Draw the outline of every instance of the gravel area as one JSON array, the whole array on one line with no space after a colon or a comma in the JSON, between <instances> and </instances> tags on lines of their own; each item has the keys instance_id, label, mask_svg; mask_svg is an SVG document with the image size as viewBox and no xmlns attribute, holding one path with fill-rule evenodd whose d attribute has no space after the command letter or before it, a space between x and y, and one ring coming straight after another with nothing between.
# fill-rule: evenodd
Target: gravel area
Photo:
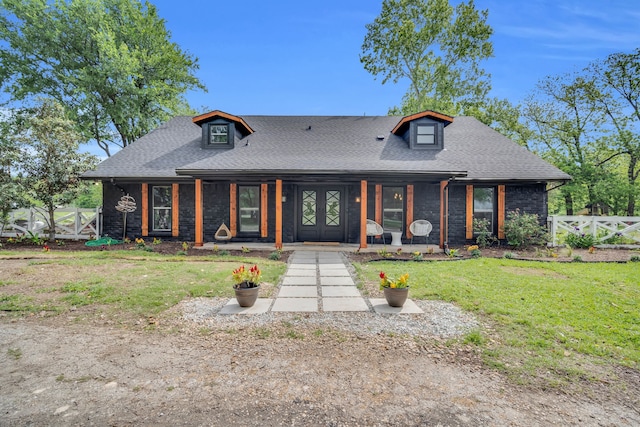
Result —
<instances>
[{"instance_id":1,"label":"gravel area","mask_svg":"<svg viewBox=\"0 0 640 427\"><path fill-rule=\"evenodd\" d=\"M269 312L262 314L240 315L218 315L221 308L227 303L228 299L218 298L197 298L184 301L174 308L186 320L206 327L225 328L266 327L284 322L297 327L325 328L352 333L360 336L381 334L382 333L428 337L447 338L458 337L480 326L473 315L464 312L453 304L437 301L413 301L425 312L421 314L380 314L369 312L331 312L309 313L279 313Z\"/></svg>"}]
</instances>

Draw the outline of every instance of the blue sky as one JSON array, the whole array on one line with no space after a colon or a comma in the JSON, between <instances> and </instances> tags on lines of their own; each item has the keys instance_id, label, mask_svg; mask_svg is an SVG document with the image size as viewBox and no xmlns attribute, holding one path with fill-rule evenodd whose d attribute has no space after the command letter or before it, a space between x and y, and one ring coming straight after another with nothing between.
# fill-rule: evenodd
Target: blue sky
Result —
<instances>
[{"instance_id":1,"label":"blue sky","mask_svg":"<svg viewBox=\"0 0 640 427\"><path fill-rule=\"evenodd\" d=\"M407 88L407 82L382 84L364 70L359 61L362 43L366 33L365 24L372 22L380 12L382 0L267 1L239 0L227 2L204 0L177 2L173 0L153 0L172 35L172 41L199 59L200 68L196 74L208 88L208 93L196 92L186 94L188 101L199 112L219 109L233 114L296 115L385 115L391 106L399 104ZM601 59L614 52L628 52L640 46L640 3L636 0L528 0L476 0L476 8L489 10L489 23L493 29L494 57L484 63L484 67L492 76L492 95L518 103L533 89L537 81L548 75L557 75L578 70L594 60Z\"/></svg>"}]
</instances>

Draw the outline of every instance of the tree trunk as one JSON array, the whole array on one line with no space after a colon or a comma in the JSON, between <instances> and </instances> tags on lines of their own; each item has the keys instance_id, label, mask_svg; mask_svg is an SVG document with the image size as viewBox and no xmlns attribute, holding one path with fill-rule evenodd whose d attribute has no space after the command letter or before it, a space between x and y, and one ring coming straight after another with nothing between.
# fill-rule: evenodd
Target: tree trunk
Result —
<instances>
[{"instance_id":1,"label":"tree trunk","mask_svg":"<svg viewBox=\"0 0 640 427\"><path fill-rule=\"evenodd\" d=\"M54 242L55 240L55 206L52 205L47 207L49 216L49 236L48 238L50 242Z\"/></svg>"},{"instance_id":2,"label":"tree trunk","mask_svg":"<svg viewBox=\"0 0 640 427\"><path fill-rule=\"evenodd\" d=\"M629 190L627 208L627 216L634 216L635 212L635 182L637 178L637 174L635 173L635 169L638 161L637 157L632 155L629 162L628 169L628 178Z\"/></svg>"},{"instance_id":3,"label":"tree trunk","mask_svg":"<svg viewBox=\"0 0 640 427\"><path fill-rule=\"evenodd\" d=\"M564 195L565 202L566 214L567 215L569 216L574 215L573 210L573 203L572 196L570 192L565 192Z\"/></svg>"}]
</instances>

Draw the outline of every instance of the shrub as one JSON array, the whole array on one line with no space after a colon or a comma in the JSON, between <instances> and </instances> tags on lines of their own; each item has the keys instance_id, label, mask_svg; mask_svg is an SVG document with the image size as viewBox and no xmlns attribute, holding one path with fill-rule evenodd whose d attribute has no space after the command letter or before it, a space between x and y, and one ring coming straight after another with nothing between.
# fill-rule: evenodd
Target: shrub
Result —
<instances>
[{"instance_id":1,"label":"shrub","mask_svg":"<svg viewBox=\"0 0 640 427\"><path fill-rule=\"evenodd\" d=\"M497 242L497 238L492 233L489 229L489 220L485 218L473 218L473 230L476 235L476 242L479 247L484 248L488 247Z\"/></svg>"},{"instance_id":2,"label":"shrub","mask_svg":"<svg viewBox=\"0 0 640 427\"><path fill-rule=\"evenodd\" d=\"M509 245L517 248L521 247L545 244L548 240L548 236L545 227L540 225L538 219L538 215L534 214L520 213L517 209L507 213L507 219L505 220L504 229L505 236Z\"/></svg>"},{"instance_id":3,"label":"shrub","mask_svg":"<svg viewBox=\"0 0 640 427\"><path fill-rule=\"evenodd\" d=\"M270 252L269 259L272 260L280 260L281 258L281 251L277 250L271 253Z\"/></svg>"},{"instance_id":4,"label":"shrub","mask_svg":"<svg viewBox=\"0 0 640 427\"><path fill-rule=\"evenodd\" d=\"M582 233L578 227L575 227L574 231L566 235L565 239L565 243L570 246L575 248L579 248L586 249L594 246L596 239L590 234Z\"/></svg>"},{"instance_id":5,"label":"shrub","mask_svg":"<svg viewBox=\"0 0 640 427\"><path fill-rule=\"evenodd\" d=\"M511 252L506 252L503 254L503 258L508 259L512 259L516 258L515 254Z\"/></svg>"}]
</instances>

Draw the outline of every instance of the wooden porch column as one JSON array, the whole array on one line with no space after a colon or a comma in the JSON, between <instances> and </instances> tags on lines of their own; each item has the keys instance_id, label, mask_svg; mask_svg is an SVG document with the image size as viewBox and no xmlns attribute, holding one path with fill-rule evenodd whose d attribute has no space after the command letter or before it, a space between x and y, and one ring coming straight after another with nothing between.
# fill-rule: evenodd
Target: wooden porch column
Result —
<instances>
[{"instance_id":1,"label":"wooden porch column","mask_svg":"<svg viewBox=\"0 0 640 427\"><path fill-rule=\"evenodd\" d=\"M440 244L440 248L444 248L444 245L446 237L448 225L447 221L448 205L448 198L446 196L448 181L441 181L440 184Z\"/></svg>"},{"instance_id":2,"label":"wooden porch column","mask_svg":"<svg viewBox=\"0 0 640 427\"><path fill-rule=\"evenodd\" d=\"M414 219L414 185L407 185L406 188L406 237L411 239L412 235L410 230L410 226Z\"/></svg>"},{"instance_id":3,"label":"wooden porch column","mask_svg":"<svg viewBox=\"0 0 640 427\"><path fill-rule=\"evenodd\" d=\"M378 224L382 225L383 221L382 206L383 199L382 188L382 184L375 184L375 220ZM378 237L380 236L375 236Z\"/></svg>"},{"instance_id":4,"label":"wooden porch column","mask_svg":"<svg viewBox=\"0 0 640 427\"><path fill-rule=\"evenodd\" d=\"M261 192L260 190L261 198L260 212L261 214L261 224L260 229L261 237L264 238L268 237L268 184L261 184Z\"/></svg>"},{"instance_id":5,"label":"wooden porch column","mask_svg":"<svg viewBox=\"0 0 640 427\"><path fill-rule=\"evenodd\" d=\"M148 198L149 194L148 185L147 183L142 183L141 188L141 235L144 237L148 236L149 224L149 202Z\"/></svg>"},{"instance_id":6,"label":"wooden porch column","mask_svg":"<svg viewBox=\"0 0 640 427\"><path fill-rule=\"evenodd\" d=\"M360 248L367 248L366 222L367 220L367 183L366 179L361 181L360 200Z\"/></svg>"},{"instance_id":7,"label":"wooden porch column","mask_svg":"<svg viewBox=\"0 0 640 427\"><path fill-rule=\"evenodd\" d=\"M282 210L282 179L276 179L275 208L276 206L275 219L275 245L276 249L282 249L282 223L283 219Z\"/></svg>"},{"instance_id":8,"label":"wooden porch column","mask_svg":"<svg viewBox=\"0 0 640 427\"><path fill-rule=\"evenodd\" d=\"M202 179L196 179L195 182L195 246L199 247L203 246L203 209L202 186Z\"/></svg>"},{"instance_id":9,"label":"wooden porch column","mask_svg":"<svg viewBox=\"0 0 640 427\"><path fill-rule=\"evenodd\" d=\"M466 234L465 236L467 240L473 239L473 224L474 202L474 185L467 185L466 188Z\"/></svg>"},{"instance_id":10,"label":"wooden porch column","mask_svg":"<svg viewBox=\"0 0 640 427\"><path fill-rule=\"evenodd\" d=\"M237 233L237 184L231 182L230 187L230 209L229 226L230 232L232 237L236 237Z\"/></svg>"}]
</instances>

